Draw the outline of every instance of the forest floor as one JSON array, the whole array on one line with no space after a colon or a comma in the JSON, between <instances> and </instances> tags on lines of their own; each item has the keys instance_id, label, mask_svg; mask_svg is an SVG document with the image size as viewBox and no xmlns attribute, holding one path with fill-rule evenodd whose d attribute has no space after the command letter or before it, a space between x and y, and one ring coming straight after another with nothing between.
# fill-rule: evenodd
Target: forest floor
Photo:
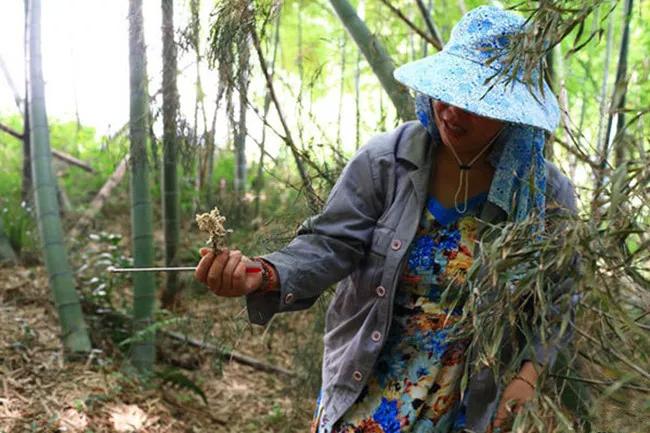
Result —
<instances>
[{"instance_id":1,"label":"forest floor","mask_svg":"<svg viewBox=\"0 0 650 433\"><path fill-rule=\"evenodd\" d=\"M165 329L181 332L224 350L233 350L295 373L292 377L261 371L216 354L212 351L158 337L158 372L172 367L189 379L191 386L183 387L153 378L146 387L125 372L127 354L111 336L112 329L103 321L86 314L95 349L87 358L74 362L66 361L62 350L57 315L52 301L44 266L17 266L0 268L0 433L37 432L193 432L308 432L319 383L320 365L319 307L304 312L276 316L266 328L248 324L243 299L218 298L185 277L186 288L179 310L166 316ZM113 289L114 299L131 300L128 283ZM207 405L192 388L195 384L207 397Z\"/></svg>"}]
</instances>

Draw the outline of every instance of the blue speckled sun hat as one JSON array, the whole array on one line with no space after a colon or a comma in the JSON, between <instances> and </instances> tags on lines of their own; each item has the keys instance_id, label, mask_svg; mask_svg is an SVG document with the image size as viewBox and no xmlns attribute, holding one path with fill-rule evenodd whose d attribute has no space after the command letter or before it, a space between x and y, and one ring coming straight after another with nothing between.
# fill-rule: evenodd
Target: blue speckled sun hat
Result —
<instances>
[{"instance_id":1,"label":"blue speckled sun hat","mask_svg":"<svg viewBox=\"0 0 650 433\"><path fill-rule=\"evenodd\" d=\"M502 54L488 66L486 62L497 54L506 52L512 35L521 32L525 24L525 19L515 13L491 6L483 6L472 10L463 16L453 29L450 40L441 52L401 66L394 71L395 78L402 83L420 93L479 115L513 123L532 126L553 132L558 125L560 112L557 101L545 81L543 95L536 86L529 88L519 78L506 84L503 79L487 81L503 69Z\"/></svg>"}]
</instances>

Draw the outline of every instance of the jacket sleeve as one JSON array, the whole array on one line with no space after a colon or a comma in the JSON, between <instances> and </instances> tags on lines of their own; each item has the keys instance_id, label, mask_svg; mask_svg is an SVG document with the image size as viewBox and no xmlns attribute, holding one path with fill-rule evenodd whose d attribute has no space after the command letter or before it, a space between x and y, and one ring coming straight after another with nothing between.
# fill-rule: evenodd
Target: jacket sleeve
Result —
<instances>
[{"instance_id":1,"label":"jacket sleeve","mask_svg":"<svg viewBox=\"0 0 650 433\"><path fill-rule=\"evenodd\" d=\"M265 325L275 313L299 310L309 308L326 288L350 274L356 267L365 254L371 239L375 224L383 210L383 195L377 188L382 184L376 176L369 150L372 142L360 149L348 163L331 191L322 212L304 221L298 229L296 236L286 247L261 257L275 266L280 282L280 291L263 293L258 292L247 295L246 302L250 321L255 324Z\"/></svg>"},{"instance_id":2,"label":"jacket sleeve","mask_svg":"<svg viewBox=\"0 0 650 433\"><path fill-rule=\"evenodd\" d=\"M580 271L580 259L577 253L573 253L570 260L572 271L570 275L556 276L552 278L550 298L554 301L548 308L548 313L545 318L548 325L547 329L538 329L535 333L531 342L525 347L523 359L535 361L538 365L550 368L554 363L559 351L568 345L573 336L573 325L575 318L575 307L578 301L578 295L574 292L575 286L575 277ZM571 182L565 177L558 174L560 179L558 190L555 196L547 206L546 219L552 235L562 236L563 231L573 216L577 215L576 194ZM562 323L568 319L568 322Z\"/></svg>"}]
</instances>

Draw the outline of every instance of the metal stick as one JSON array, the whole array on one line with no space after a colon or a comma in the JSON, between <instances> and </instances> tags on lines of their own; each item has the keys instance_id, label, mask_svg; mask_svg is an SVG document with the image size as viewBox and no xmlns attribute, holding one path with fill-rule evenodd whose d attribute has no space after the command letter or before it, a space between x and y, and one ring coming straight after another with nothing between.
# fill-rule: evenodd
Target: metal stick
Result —
<instances>
[{"instance_id":1,"label":"metal stick","mask_svg":"<svg viewBox=\"0 0 650 433\"><path fill-rule=\"evenodd\" d=\"M187 271L195 271L197 267L158 267L136 268L118 268L111 266L107 268L107 272L116 273L121 273L144 272L171 272L180 271L178 272Z\"/></svg>"},{"instance_id":2,"label":"metal stick","mask_svg":"<svg viewBox=\"0 0 650 433\"><path fill-rule=\"evenodd\" d=\"M117 268L110 265L107 269L108 272L115 273L123 273L146 272L172 272L195 271L196 267L195 266L191 267L188 266L184 267L157 267L135 268ZM246 273L256 273L262 271L261 265L258 263L249 261L247 262Z\"/></svg>"}]
</instances>

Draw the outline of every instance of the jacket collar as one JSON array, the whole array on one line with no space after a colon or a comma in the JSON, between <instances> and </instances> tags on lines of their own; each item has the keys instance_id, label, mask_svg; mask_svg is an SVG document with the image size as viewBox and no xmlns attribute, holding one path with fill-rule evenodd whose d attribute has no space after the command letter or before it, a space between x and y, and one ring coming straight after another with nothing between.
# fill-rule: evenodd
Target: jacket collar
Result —
<instances>
[{"instance_id":1,"label":"jacket collar","mask_svg":"<svg viewBox=\"0 0 650 433\"><path fill-rule=\"evenodd\" d=\"M418 122L413 121L407 123L402 131L398 140L398 146L396 152L396 159L406 161L412 167L408 167L408 175L411 180L417 200L418 209L421 209L425 204L433 158L432 153L432 145L430 136L424 127Z\"/></svg>"},{"instance_id":2,"label":"jacket collar","mask_svg":"<svg viewBox=\"0 0 650 433\"><path fill-rule=\"evenodd\" d=\"M417 169L422 166L431 165L432 159L432 154L431 150L432 145L430 136L426 129L417 121L410 121L405 124L398 142L399 144L397 148L396 155L397 159L406 160Z\"/></svg>"}]
</instances>

